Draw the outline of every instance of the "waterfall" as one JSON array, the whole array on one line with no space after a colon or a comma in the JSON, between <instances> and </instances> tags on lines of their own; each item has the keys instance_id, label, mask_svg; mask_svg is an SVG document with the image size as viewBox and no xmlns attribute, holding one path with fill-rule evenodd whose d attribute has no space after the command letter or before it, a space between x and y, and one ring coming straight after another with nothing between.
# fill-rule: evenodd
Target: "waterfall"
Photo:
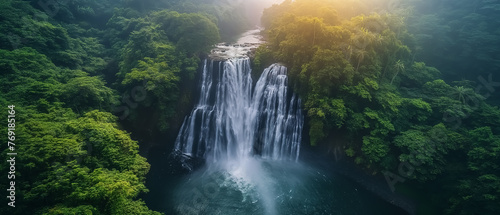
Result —
<instances>
[{"instance_id":1,"label":"waterfall","mask_svg":"<svg viewBox=\"0 0 500 215\"><path fill-rule=\"evenodd\" d=\"M323 166L323 158L313 159L302 158L298 163L304 118L302 114L300 98L288 89L287 68L279 64L274 64L265 69L257 80L252 71L248 56L252 49L257 48L261 42L252 43L242 42L237 44L220 43L216 45L209 56L210 60L205 60L201 68L198 87L199 96L191 112L184 120L176 139L174 151L168 158L168 169L174 177L168 181L168 196L172 204L168 211L174 214L259 214L271 215L290 214L371 214L375 211L383 211L387 214L402 214L398 212L392 213L380 208L380 204L372 201L372 194L366 193L362 188L343 177L333 174L330 166ZM368 207L355 207L362 204ZM256 32L250 35L259 36Z\"/></svg>"},{"instance_id":2,"label":"waterfall","mask_svg":"<svg viewBox=\"0 0 500 215\"><path fill-rule=\"evenodd\" d=\"M189 116L185 119L175 143L175 150L187 156L203 158L209 163L215 163L229 160L233 161L253 156L259 156L265 159L276 160L288 160L297 161L299 156L303 119L300 100L295 94L289 95L287 83L287 68L281 65L274 64L265 69L254 87L253 83L249 58L235 58L222 61L205 60L201 79L199 100Z\"/></svg>"}]
</instances>

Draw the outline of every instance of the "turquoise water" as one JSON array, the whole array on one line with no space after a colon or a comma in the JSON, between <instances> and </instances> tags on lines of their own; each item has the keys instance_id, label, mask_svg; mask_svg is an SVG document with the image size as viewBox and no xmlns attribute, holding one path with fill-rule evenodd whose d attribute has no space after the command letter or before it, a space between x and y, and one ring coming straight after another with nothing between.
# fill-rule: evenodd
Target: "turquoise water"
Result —
<instances>
[{"instance_id":1,"label":"turquoise water","mask_svg":"<svg viewBox=\"0 0 500 215\"><path fill-rule=\"evenodd\" d=\"M168 173L169 167L165 166L161 169L152 169L148 185L151 192L144 197L150 208L169 214L232 214L236 215L255 214L271 215L276 214L320 214L399 215L407 213L368 191L362 186L327 167L317 167L313 164L302 162L269 161L258 158L250 158L242 165L225 164L204 166L190 173L181 174L175 173Z\"/></svg>"}]
</instances>

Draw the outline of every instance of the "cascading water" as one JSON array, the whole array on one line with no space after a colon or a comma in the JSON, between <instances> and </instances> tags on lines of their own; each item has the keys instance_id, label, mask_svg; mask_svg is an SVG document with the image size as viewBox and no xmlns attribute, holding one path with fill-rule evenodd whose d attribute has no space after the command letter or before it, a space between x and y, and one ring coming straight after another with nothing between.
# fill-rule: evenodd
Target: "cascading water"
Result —
<instances>
[{"instance_id":1,"label":"cascading water","mask_svg":"<svg viewBox=\"0 0 500 215\"><path fill-rule=\"evenodd\" d=\"M182 153L183 157L191 157L203 158L212 170L203 173L207 175L222 175L223 179L214 184L217 189L232 190L239 194L224 204L224 208L232 208L227 205L234 204L233 200L241 198L242 202L249 201L250 211L267 214L277 214L275 202L276 195L275 191L276 183L270 175L273 174L262 160L274 160L297 161L299 156L303 121L300 100L296 95L288 96L286 67L275 63L265 70L254 86L251 76L250 58L233 58L225 61L205 61L201 80L200 99L190 115L184 121L175 143L175 151ZM193 214L204 213L217 213L213 211L207 212L206 204L198 204ZM179 213L186 213L186 205L182 204L178 208ZM228 192L223 196L231 196L235 192ZM192 169L188 164L184 163L185 167ZM220 208L220 205L215 205L211 208ZM199 181L195 184L204 184ZM260 206L255 206L258 201Z\"/></svg>"},{"instance_id":2,"label":"cascading water","mask_svg":"<svg viewBox=\"0 0 500 215\"><path fill-rule=\"evenodd\" d=\"M309 151L303 151L298 162L303 121L300 99L288 91L287 84L286 68L276 63L265 70L256 83L252 80L250 64L247 53L259 45L257 31L252 31L257 40L241 41L234 45L218 44L210 56L213 60L205 60L200 80L200 98L190 115L186 117L176 140L174 152L168 167L174 170L170 180L157 179L165 188L158 193L165 193L164 198L155 196L154 201L164 208L163 213L177 215L186 215L190 214L239 215L261 214L266 215L289 214L370 214L398 215L406 214L377 198L357 184L332 172L334 163L327 162ZM184 175L178 175L178 163L185 169L196 170ZM198 165L200 160L204 160L207 165Z\"/></svg>"},{"instance_id":3,"label":"cascading water","mask_svg":"<svg viewBox=\"0 0 500 215\"><path fill-rule=\"evenodd\" d=\"M273 160L292 160L297 161L299 156L303 118L300 106L300 101L295 94L289 97L288 92L286 67L276 64L272 65L264 71L254 87L251 75L250 60L246 58L237 58L220 62L208 61L204 63L199 101L189 117L184 121L176 141L175 149L189 156L206 158L208 164L223 161L237 162L256 155Z\"/></svg>"}]
</instances>

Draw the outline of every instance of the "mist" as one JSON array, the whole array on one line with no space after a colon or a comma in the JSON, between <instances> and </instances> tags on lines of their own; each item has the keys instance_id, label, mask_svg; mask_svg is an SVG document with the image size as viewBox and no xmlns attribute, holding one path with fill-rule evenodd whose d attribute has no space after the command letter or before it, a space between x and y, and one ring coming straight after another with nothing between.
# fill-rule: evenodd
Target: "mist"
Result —
<instances>
[{"instance_id":1,"label":"mist","mask_svg":"<svg viewBox=\"0 0 500 215\"><path fill-rule=\"evenodd\" d=\"M273 5L274 4L279 4L283 2L285 0L249 0L244 2L246 11L246 16L249 21L252 25L259 26L260 24L260 20L264 9L269 7Z\"/></svg>"}]
</instances>

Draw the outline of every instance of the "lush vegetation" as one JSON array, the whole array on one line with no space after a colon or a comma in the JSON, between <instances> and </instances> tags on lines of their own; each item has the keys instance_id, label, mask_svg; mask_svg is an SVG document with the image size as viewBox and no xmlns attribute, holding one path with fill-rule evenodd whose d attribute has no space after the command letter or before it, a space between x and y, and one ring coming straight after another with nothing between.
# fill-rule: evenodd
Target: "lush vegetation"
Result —
<instances>
[{"instance_id":1,"label":"lush vegetation","mask_svg":"<svg viewBox=\"0 0 500 215\"><path fill-rule=\"evenodd\" d=\"M420 14L409 17L410 8L403 4L383 13L371 13L361 10L354 12L347 10L353 6L364 8L355 1L349 3L331 0L298 0L285 2L265 10L263 21L266 28L267 47L259 48L255 64L261 67L276 61L288 65L294 88L305 101L304 109L307 113L309 144L340 148L355 162L374 174L384 175L392 187L397 182L409 181L415 186L432 192L427 195L439 208L439 213L456 214L494 214L499 211L500 189L499 154L500 110L486 101L490 94L478 79L451 79L449 74L464 78L473 78L486 74L483 80L488 81L487 74L497 67L493 59L499 36L495 23L483 14L470 13L465 24L457 20L449 21L464 28L473 27L473 32L463 31L458 41L453 44L431 41L428 36L410 34L406 22L412 21L411 31L433 34L435 40L448 39L435 35L440 33L451 36L457 28L440 28L446 21L434 21L438 15L419 16ZM476 7L485 13L498 7L485 1ZM454 9L443 14L447 21L458 12ZM472 44L477 36L486 44L480 47ZM470 5L464 2L459 8L464 9ZM462 52L451 51L452 47L460 48ZM439 69L443 69L448 76L443 76ZM426 66L427 60L436 67ZM434 32L436 28L447 32ZM451 6L444 4L440 10ZM439 78L447 77L448 83ZM480 19L481 26L474 25Z\"/></svg>"},{"instance_id":2,"label":"lush vegetation","mask_svg":"<svg viewBox=\"0 0 500 215\"><path fill-rule=\"evenodd\" d=\"M500 5L498 1L489 1L485 0L477 1L468 1L458 0L454 1L446 0L441 1L425 1L415 2L414 7L414 14L408 21L408 28L414 35L420 47L416 51L417 57L434 66L438 67L443 74L443 77L449 80L466 79L478 81L478 76L484 76L485 78L490 74L498 75L498 54L500 45L498 38L498 27L500 23L498 16Z\"/></svg>"},{"instance_id":3,"label":"lush vegetation","mask_svg":"<svg viewBox=\"0 0 500 215\"><path fill-rule=\"evenodd\" d=\"M288 0L266 10L262 19L268 43L258 49L254 63L257 71L272 63L279 62L288 67L293 88L303 98L307 124L305 132L309 143L316 146L341 149L348 158L370 173L387 178L390 186L398 191L402 183L424 192L437 214L496 214L500 209L500 114L496 81L498 73L500 3L490 0L391 1L323 0ZM176 132L193 98L194 81L201 61L214 43L229 40L251 25L244 13L244 1L216 0L75 0L71 1L1 0L0 8L0 112L7 116L9 105L16 105L16 208L0 207L0 214L160 214L147 208L139 194L146 193L145 179L150 167L145 158L139 155L140 143L130 136L151 139L156 135ZM9 162L1 162L0 172L9 172ZM4 177L0 182L0 187L8 187L9 180ZM4 161L9 159L6 148L0 156ZM7 136L0 134L0 142L7 143Z\"/></svg>"},{"instance_id":4,"label":"lush vegetation","mask_svg":"<svg viewBox=\"0 0 500 215\"><path fill-rule=\"evenodd\" d=\"M15 105L16 141L16 208L1 207L0 214L160 214L150 210L138 196L148 191L145 186L145 179L150 167L145 158L139 155L139 145L124 128L145 140L179 125L177 121L182 116L191 100L192 83L201 59L220 38L219 27L226 38L243 30L246 20L239 12L240 4L221 6L205 1L138 1L134 0L74 1L38 1L4 0L0 4L0 110L7 117L8 105ZM9 162L1 162L0 167L1 172L9 172ZM10 180L4 177L0 181L0 187L8 187ZM8 160L8 149L2 148L1 159ZM7 136L1 135L0 141L7 144Z\"/></svg>"}]
</instances>

